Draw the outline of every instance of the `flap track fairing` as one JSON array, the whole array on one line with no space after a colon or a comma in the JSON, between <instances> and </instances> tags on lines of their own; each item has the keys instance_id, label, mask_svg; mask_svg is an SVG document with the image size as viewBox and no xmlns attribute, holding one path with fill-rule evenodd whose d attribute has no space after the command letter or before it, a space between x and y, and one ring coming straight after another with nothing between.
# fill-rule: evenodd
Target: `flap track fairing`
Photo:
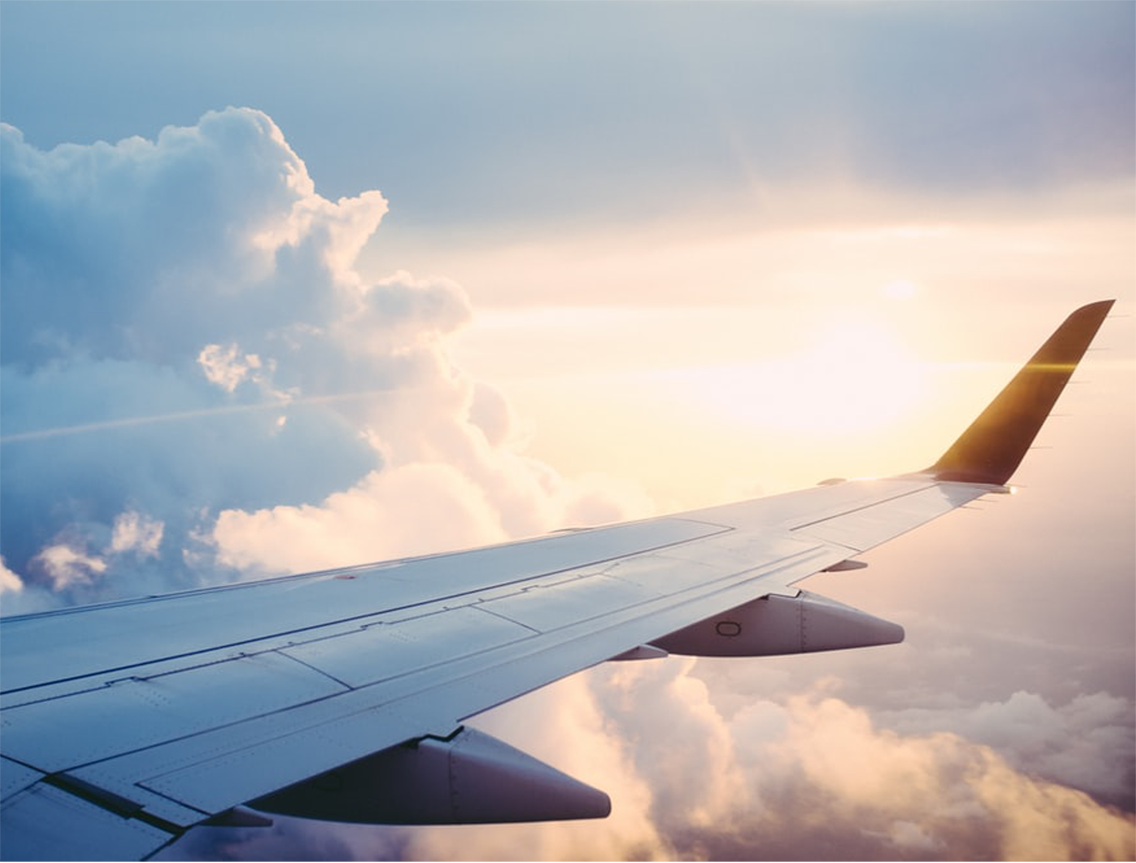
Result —
<instances>
[{"instance_id":1,"label":"flap track fairing","mask_svg":"<svg viewBox=\"0 0 1136 863\"><path fill-rule=\"evenodd\" d=\"M755 656L792 654L898 643L904 640L904 629L899 625L819 595L802 591L795 597L771 595L757 599L653 641L652 645L670 653L701 656Z\"/></svg>"},{"instance_id":2,"label":"flap track fairing","mask_svg":"<svg viewBox=\"0 0 1136 863\"><path fill-rule=\"evenodd\" d=\"M447 739L429 737L381 751L248 803L263 812L329 821L377 824L424 825L498 823L601 818L610 814L610 799L605 793L585 784L487 734L464 727Z\"/></svg>"}]
</instances>

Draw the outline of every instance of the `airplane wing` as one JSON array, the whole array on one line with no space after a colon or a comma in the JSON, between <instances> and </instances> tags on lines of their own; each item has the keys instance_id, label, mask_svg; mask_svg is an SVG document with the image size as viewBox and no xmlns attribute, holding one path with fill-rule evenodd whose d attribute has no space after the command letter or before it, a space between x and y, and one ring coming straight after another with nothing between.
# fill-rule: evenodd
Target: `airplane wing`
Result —
<instances>
[{"instance_id":1,"label":"airplane wing","mask_svg":"<svg viewBox=\"0 0 1136 863\"><path fill-rule=\"evenodd\" d=\"M902 627L793 587L818 571L856 567L859 554L988 493L1001 493L1113 303L1105 300L1076 310L943 456L925 471L888 479L842 482L762 499L484 548L2 619L0 623L0 853L8 859L119 859L147 857L198 824L269 824L267 813L366 823L475 823L602 817L611 809L606 795L483 733L463 727L465 719L579 670L608 660L684 654L750 656L836 649L902 641Z\"/></svg>"}]
</instances>

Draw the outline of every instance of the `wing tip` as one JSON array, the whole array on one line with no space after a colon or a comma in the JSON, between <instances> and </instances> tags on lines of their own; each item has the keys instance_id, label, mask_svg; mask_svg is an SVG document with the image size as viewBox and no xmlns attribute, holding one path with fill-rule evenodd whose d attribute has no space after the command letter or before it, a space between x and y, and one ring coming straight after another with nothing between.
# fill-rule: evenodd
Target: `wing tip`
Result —
<instances>
[{"instance_id":1,"label":"wing tip","mask_svg":"<svg viewBox=\"0 0 1136 863\"><path fill-rule=\"evenodd\" d=\"M1059 396L1114 304L1116 299L1105 299L1084 305L1074 310L968 428L927 472L939 480L998 485L1004 485L1015 472Z\"/></svg>"}]
</instances>

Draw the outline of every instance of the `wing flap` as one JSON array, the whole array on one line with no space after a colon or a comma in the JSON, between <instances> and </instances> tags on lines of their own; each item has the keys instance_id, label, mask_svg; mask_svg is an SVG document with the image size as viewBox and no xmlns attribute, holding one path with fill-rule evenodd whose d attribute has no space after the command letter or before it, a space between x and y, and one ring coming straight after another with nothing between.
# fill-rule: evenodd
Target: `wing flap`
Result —
<instances>
[{"instance_id":1,"label":"wing flap","mask_svg":"<svg viewBox=\"0 0 1136 863\"><path fill-rule=\"evenodd\" d=\"M6 802L0 813L3 858L15 860L124 860L145 858L179 836L133 818L121 816L64 791L41 782Z\"/></svg>"},{"instance_id":2,"label":"wing flap","mask_svg":"<svg viewBox=\"0 0 1136 863\"><path fill-rule=\"evenodd\" d=\"M158 744L345 691L347 687L318 672L277 653L264 653L210 664L148 678L131 677L67 698L34 702L6 712L4 749L49 773L67 770L78 764L94 762Z\"/></svg>"}]
</instances>

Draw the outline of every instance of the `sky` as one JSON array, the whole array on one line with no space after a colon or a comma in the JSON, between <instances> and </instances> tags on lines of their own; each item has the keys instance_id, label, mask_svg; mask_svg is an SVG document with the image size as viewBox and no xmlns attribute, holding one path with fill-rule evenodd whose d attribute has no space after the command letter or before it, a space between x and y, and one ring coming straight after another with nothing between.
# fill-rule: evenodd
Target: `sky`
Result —
<instances>
[{"instance_id":1,"label":"sky","mask_svg":"<svg viewBox=\"0 0 1136 863\"><path fill-rule=\"evenodd\" d=\"M904 645L840 653L744 660L679 659L602 665L478 717L473 724L611 794L614 814L601 823L381 829L280 819L271 830L197 829L162 854L167 859L1131 859L1136 852L1136 257L1136 6L1130 3L26 3L3 0L0 22L0 605L6 614L474 545L806 487L829 477L889 475L930 465L1070 310L1112 296L1119 302L1006 495L953 514L867 554L868 569L816 576L805 587L905 625Z\"/></svg>"}]
</instances>

